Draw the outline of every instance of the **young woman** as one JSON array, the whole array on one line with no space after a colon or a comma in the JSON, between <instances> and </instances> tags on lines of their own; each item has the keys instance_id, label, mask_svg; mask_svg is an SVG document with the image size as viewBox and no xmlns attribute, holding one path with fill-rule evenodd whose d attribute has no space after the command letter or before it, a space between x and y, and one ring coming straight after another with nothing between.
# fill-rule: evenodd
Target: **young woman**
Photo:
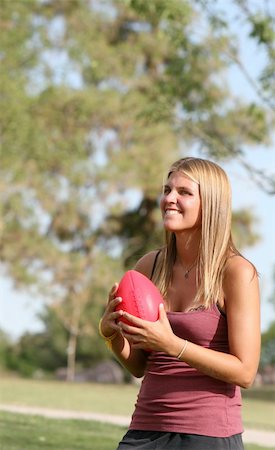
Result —
<instances>
[{"instance_id":1,"label":"young woman","mask_svg":"<svg viewBox=\"0 0 275 450\"><path fill-rule=\"evenodd\" d=\"M129 430L118 446L119 450L137 449L142 450L175 450L179 449L198 450L243 450L240 387L247 388L252 385L258 366L260 350L260 308L257 272L253 265L240 254L233 244L231 233L231 195L229 181L223 169L213 162L197 158L188 157L179 160L171 166L163 191L160 204L166 236L166 244L159 250L148 253L137 262L135 269L148 277L159 287L164 299L159 311L159 320L155 322L144 321L119 310L115 310L121 299L116 297L117 284L113 285L105 312L100 322L100 332L122 364L136 377L144 377ZM117 320L123 315L131 322L131 326Z\"/></svg>"}]
</instances>

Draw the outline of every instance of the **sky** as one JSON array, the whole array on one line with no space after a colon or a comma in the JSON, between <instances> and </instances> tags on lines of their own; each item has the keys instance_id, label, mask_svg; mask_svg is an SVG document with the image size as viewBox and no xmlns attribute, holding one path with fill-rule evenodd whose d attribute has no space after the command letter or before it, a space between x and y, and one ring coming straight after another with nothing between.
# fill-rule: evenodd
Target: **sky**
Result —
<instances>
[{"instance_id":1,"label":"sky","mask_svg":"<svg viewBox=\"0 0 275 450\"><path fill-rule=\"evenodd\" d=\"M251 260L260 274L261 304L261 324L262 332L266 330L271 322L275 320L275 310L267 300L271 297L272 287L272 272L275 265L275 231L275 198L265 193L255 184L250 175L243 170L234 160L232 163L221 164L228 174L232 185L233 201L233 209L248 207L258 219L257 231L261 237L260 241L253 247L243 251L244 256ZM32 298L28 294L17 291L13 286L11 280L2 272L0 276L0 328L6 332L14 340L18 338L26 331L35 332L42 330L42 324L37 316L42 309L44 304L42 298ZM248 163L257 168L266 170L270 175L275 172L275 155L274 148L252 148L247 152L246 159ZM242 58L251 71L251 75L255 76L260 65L259 49L251 45L245 38L245 28L238 31L241 42ZM241 92L243 96L252 99L255 94L239 72L233 66L228 77L232 89L237 95Z\"/></svg>"}]
</instances>

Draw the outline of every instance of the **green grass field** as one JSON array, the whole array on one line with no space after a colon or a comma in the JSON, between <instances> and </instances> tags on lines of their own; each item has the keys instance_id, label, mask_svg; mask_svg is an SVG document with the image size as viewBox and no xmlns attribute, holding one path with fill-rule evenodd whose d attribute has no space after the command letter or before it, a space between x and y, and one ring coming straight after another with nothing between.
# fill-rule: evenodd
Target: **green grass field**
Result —
<instances>
[{"instance_id":1,"label":"green grass field","mask_svg":"<svg viewBox=\"0 0 275 450\"><path fill-rule=\"evenodd\" d=\"M110 425L107 426L103 424L95 422L76 420L67 420L47 419L36 416L27 416L18 414L0 413L0 449L3 450L114 450L125 431L122 427Z\"/></svg>"},{"instance_id":2,"label":"green grass field","mask_svg":"<svg viewBox=\"0 0 275 450\"><path fill-rule=\"evenodd\" d=\"M89 411L101 413L109 413L123 415L131 415L138 391L138 386L128 385L103 385L95 383L82 384L50 381L39 381L24 379L3 377L0 381L0 402L3 403L45 407L49 408L68 409L80 411Z\"/></svg>"},{"instance_id":3,"label":"green grass field","mask_svg":"<svg viewBox=\"0 0 275 450\"><path fill-rule=\"evenodd\" d=\"M110 450L114 450L125 431L125 428L108 424L106 425L90 421L48 419L35 416L28 416L2 412L0 416L0 450ZM0 403L81 411L125 415L131 415L138 390L138 386L128 385L111 385L66 383L51 381L38 381L7 377L1 377L0 382ZM271 430L275 431L274 417L275 413L275 406L274 402L245 398L243 412L245 427ZM245 450L264 450L267 448L247 443Z\"/></svg>"},{"instance_id":4,"label":"green grass field","mask_svg":"<svg viewBox=\"0 0 275 450\"><path fill-rule=\"evenodd\" d=\"M115 450L119 441L125 432L124 428L108 424L108 425L90 421L70 420L47 419L35 416L27 416L18 414L0 413L0 449L3 450ZM275 448L268 448L250 444L246 444L244 450L275 450Z\"/></svg>"},{"instance_id":5,"label":"green grass field","mask_svg":"<svg viewBox=\"0 0 275 450\"><path fill-rule=\"evenodd\" d=\"M90 411L100 413L109 413L130 416L133 410L138 390L138 386L128 385L105 385L90 383L85 384L67 383L52 381L39 381L7 377L2 377L0 380L0 403L15 404L30 406L34 406L81 411ZM244 425L249 428L263 429L275 431L275 402L258 400L250 398L244 398L243 403L243 415Z\"/></svg>"}]
</instances>

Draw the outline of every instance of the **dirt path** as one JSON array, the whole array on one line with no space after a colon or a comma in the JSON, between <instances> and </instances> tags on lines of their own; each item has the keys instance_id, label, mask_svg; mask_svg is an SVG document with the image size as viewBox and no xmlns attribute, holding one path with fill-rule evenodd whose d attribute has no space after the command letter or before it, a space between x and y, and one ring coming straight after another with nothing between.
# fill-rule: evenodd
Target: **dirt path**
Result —
<instances>
[{"instance_id":1,"label":"dirt path","mask_svg":"<svg viewBox=\"0 0 275 450\"><path fill-rule=\"evenodd\" d=\"M49 418L69 419L92 420L114 424L122 426L128 426L130 419L128 416L105 414L67 410L50 409L48 408L31 407L16 405L0 404L0 410L3 411L24 414L29 415L27 414L37 415ZM243 435L243 441L246 443L252 443L269 447L275 449L275 432L246 429Z\"/></svg>"}]
</instances>

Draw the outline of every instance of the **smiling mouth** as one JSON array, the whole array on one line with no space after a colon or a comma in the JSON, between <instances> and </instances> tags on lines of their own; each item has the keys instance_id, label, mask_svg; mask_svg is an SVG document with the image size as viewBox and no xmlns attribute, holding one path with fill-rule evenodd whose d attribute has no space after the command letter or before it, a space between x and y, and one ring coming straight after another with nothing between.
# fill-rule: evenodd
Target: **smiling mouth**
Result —
<instances>
[{"instance_id":1,"label":"smiling mouth","mask_svg":"<svg viewBox=\"0 0 275 450\"><path fill-rule=\"evenodd\" d=\"M165 215L170 215L168 216L172 215L176 215L181 214L181 212L177 210L171 210L169 209L165 211Z\"/></svg>"}]
</instances>

